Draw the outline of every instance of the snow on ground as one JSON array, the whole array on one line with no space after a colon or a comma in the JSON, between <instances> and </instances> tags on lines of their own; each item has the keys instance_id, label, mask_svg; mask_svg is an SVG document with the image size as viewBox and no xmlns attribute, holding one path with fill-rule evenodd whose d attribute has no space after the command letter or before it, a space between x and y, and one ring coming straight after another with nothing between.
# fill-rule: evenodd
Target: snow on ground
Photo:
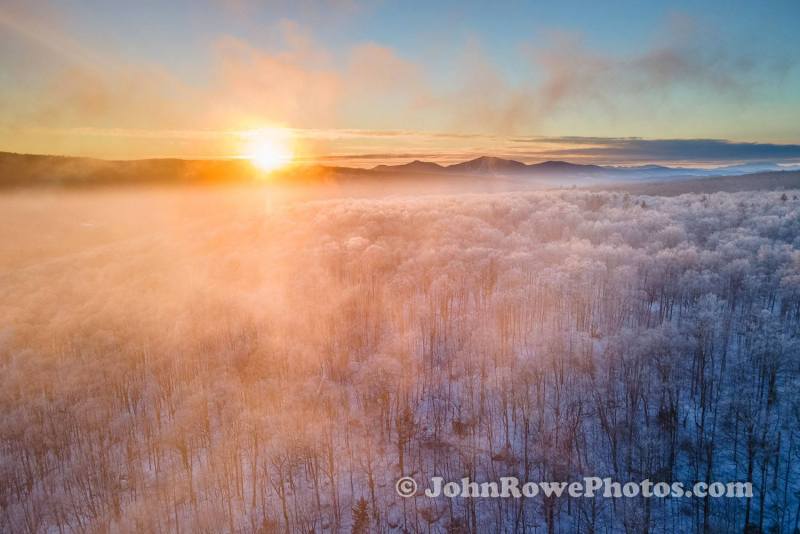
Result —
<instances>
[{"instance_id":1,"label":"snow on ground","mask_svg":"<svg viewBox=\"0 0 800 534\"><path fill-rule=\"evenodd\" d=\"M359 498L366 501L371 531L523 532L743 530L746 525L788 533L798 524L798 487L800 346L800 203L797 191L649 197L615 193L572 191L293 201L216 191L213 196L172 193L80 193L42 203L17 201L0 219L9 237L0 260L0 531L70 531L349 531ZM620 480L753 481L754 499L456 499L396 496L395 479L413 475L424 489L430 476L485 481L512 474L523 480L573 480L596 475Z\"/></svg>"}]
</instances>

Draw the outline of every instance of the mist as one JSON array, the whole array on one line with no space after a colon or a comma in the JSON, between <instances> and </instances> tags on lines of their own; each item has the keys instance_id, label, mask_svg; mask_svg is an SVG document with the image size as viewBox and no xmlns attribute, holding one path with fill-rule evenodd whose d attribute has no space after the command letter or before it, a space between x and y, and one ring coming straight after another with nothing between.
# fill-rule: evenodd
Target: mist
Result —
<instances>
[{"instance_id":1,"label":"mist","mask_svg":"<svg viewBox=\"0 0 800 534\"><path fill-rule=\"evenodd\" d=\"M690 530L736 531L748 524L788 531L798 519L796 510L800 355L800 191L693 194L665 197L578 190L455 193L436 187L414 195L399 186L236 186L8 192L1 196L0 303L0 531L231 532L416 532ZM624 480L751 480L753 499L572 499L404 499L394 491L398 477L488 480L514 475L523 480L571 480L590 475Z\"/></svg>"}]
</instances>

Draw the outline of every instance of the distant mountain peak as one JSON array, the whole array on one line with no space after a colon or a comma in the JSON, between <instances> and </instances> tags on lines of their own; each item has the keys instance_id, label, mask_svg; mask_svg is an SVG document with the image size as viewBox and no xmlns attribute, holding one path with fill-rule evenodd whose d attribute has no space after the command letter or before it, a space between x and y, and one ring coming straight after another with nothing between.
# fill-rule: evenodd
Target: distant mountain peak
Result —
<instances>
[{"instance_id":1,"label":"distant mountain peak","mask_svg":"<svg viewBox=\"0 0 800 534\"><path fill-rule=\"evenodd\" d=\"M519 161L493 156L481 156L470 160L446 166L433 162L416 159L399 165L379 165L371 169L326 166L317 164L288 168L275 173L275 179L290 182L309 182L371 177L392 178L405 174L425 179L457 180L463 177L474 179L499 177L523 182L529 179L542 182L578 184L610 182L626 182L731 176L759 173L785 174L800 171L800 165L774 162L750 162L714 168L671 167L649 164L634 166L603 166L571 163L566 161L552 160L527 165ZM180 184L248 182L260 179L249 162L242 159L204 160L158 159L118 161L62 156L35 155L0 152L0 187L65 186L94 186L98 185L171 183Z\"/></svg>"},{"instance_id":2,"label":"distant mountain peak","mask_svg":"<svg viewBox=\"0 0 800 534\"><path fill-rule=\"evenodd\" d=\"M531 164L531 166L539 166L543 167L546 166L553 167L560 166L558 167L569 166L578 166L578 164L574 164L566 161L560 160L549 160L535 164Z\"/></svg>"},{"instance_id":3,"label":"distant mountain peak","mask_svg":"<svg viewBox=\"0 0 800 534\"><path fill-rule=\"evenodd\" d=\"M560 160L550 160L542 162L528 165L529 168L544 169L570 170L583 169L601 169L602 167L596 165L586 164L578 164Z\"/></svg>"},{"instance_id":4,"label":"distant mountain peak","mask_svg":"<svg viewBox=\"0 0 800 534\"><path fill-rule=\"evenodd\" d=\"M432 172L440 171L445 168L437 163L417 159L407 163L395 165L379 165L373 168L373 170L380 171Z\"/></svg>"},{"instance_id":5,"label":"distant mountain peak","mask_svg":"<svg viewBox=\"0 0 800 534\"><path fill-rule=\"evenodd\" d=\"M451 171L470 173L480 173L499 174L524 171L527 167L524 163L514 160L501 158L493 156L481 156L471 160L447 166L446 168Z\"/></svg>"}]
</instances>

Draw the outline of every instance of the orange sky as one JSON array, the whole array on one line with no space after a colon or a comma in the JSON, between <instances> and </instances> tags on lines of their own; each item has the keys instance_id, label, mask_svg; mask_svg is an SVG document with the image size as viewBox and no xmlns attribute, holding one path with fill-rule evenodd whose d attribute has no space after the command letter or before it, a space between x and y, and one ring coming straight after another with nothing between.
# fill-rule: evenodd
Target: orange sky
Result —
<instances>
[{"instance_id":1,"label":"orange sky","mask_svg":"<svg viewBox=\"0 0 800 534\"><path fill-rule=\"evenodd\" d=\"M242 156L252 130L284 127L299 160L361 166L421 159L447 163L486 154L532 161L552 159L605 163L668 163L709 164L768 158L795 162L800 156L796 124L800 123L800 75L788 36L796 34L776 7L771 33L742 46L742 37L759 30L759 14L737 15L724 34L709 23L713 20L705 10L673 11L667 4L645 7L632 3L616 16L588 7L584 18L551 7L513 7L488 13L468 3L460 7L429 6L411 14L394 4L322 2L318 4L227 2L183 3L155 6L110 3L90 6L10 0L0 7L0 81L0 150L127 159L150 157L214 158ZM638 21L624 36L615 27L628 13ZM680 140L683 144L663 144L661 139Z\"/></svg>"}]
</instances>

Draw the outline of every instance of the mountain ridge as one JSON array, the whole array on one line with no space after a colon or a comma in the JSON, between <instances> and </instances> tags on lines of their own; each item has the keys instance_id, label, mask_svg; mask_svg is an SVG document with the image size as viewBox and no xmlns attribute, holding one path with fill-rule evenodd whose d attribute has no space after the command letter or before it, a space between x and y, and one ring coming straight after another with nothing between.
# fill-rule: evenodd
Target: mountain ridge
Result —
<instances>
[{"instance_id":1,"label":"mountain ridge","mask_svg":"<svg viewBox=\"0 0 800 534\"><path fill-rule=\"evenodd\" d=\"M715 168L670 167L652 164L629 166L607 166L552 160L528 164L516 160L491 156L480 156L467 161L446 165L428 161L416 160L398 165L378 165L369 169L314 164L302 165L298 164L272 173L269 180L293 182L319 182L349 179L385 179L389 176L430 179L466 177L490 179L494 177L527 180L567 180L577 184L601 181L630 181L719 176L733 176L768 171L787 171L800 169L798 165L780 166L773 162L742 163ZM23 154L0 151L0 187L31 187L42 186L71 187L105 185L183 184L230 183L260 181L265 174L258 170L246 159L220 159L198 160L174 158L157 158L134 160L107 160L83 157Z\"/></svg>"},{"instance_id":2,"label":"mountain ridge","mask_svg":"<svg viewBox=\"0 0 800 534\"><path fill-rule=\"evenodd\" d=\"M710 168L696 167L672 167L656 164L628 165L603 165L574 163L562 160L551 160L527 164L513 159L490 156L480 156L467 161L446 165L441 165L433 162L417 160L406 164L392 165L379 165L370 169L385 172L399 171L422 172L435 172L500 175L567 175L579 177L583 175L606 175L619 174L634 177L737 175L755 172L800 170L800 164L783 167L773 162L759 162L741 163Z\"/></svg>"}]
</instances>

